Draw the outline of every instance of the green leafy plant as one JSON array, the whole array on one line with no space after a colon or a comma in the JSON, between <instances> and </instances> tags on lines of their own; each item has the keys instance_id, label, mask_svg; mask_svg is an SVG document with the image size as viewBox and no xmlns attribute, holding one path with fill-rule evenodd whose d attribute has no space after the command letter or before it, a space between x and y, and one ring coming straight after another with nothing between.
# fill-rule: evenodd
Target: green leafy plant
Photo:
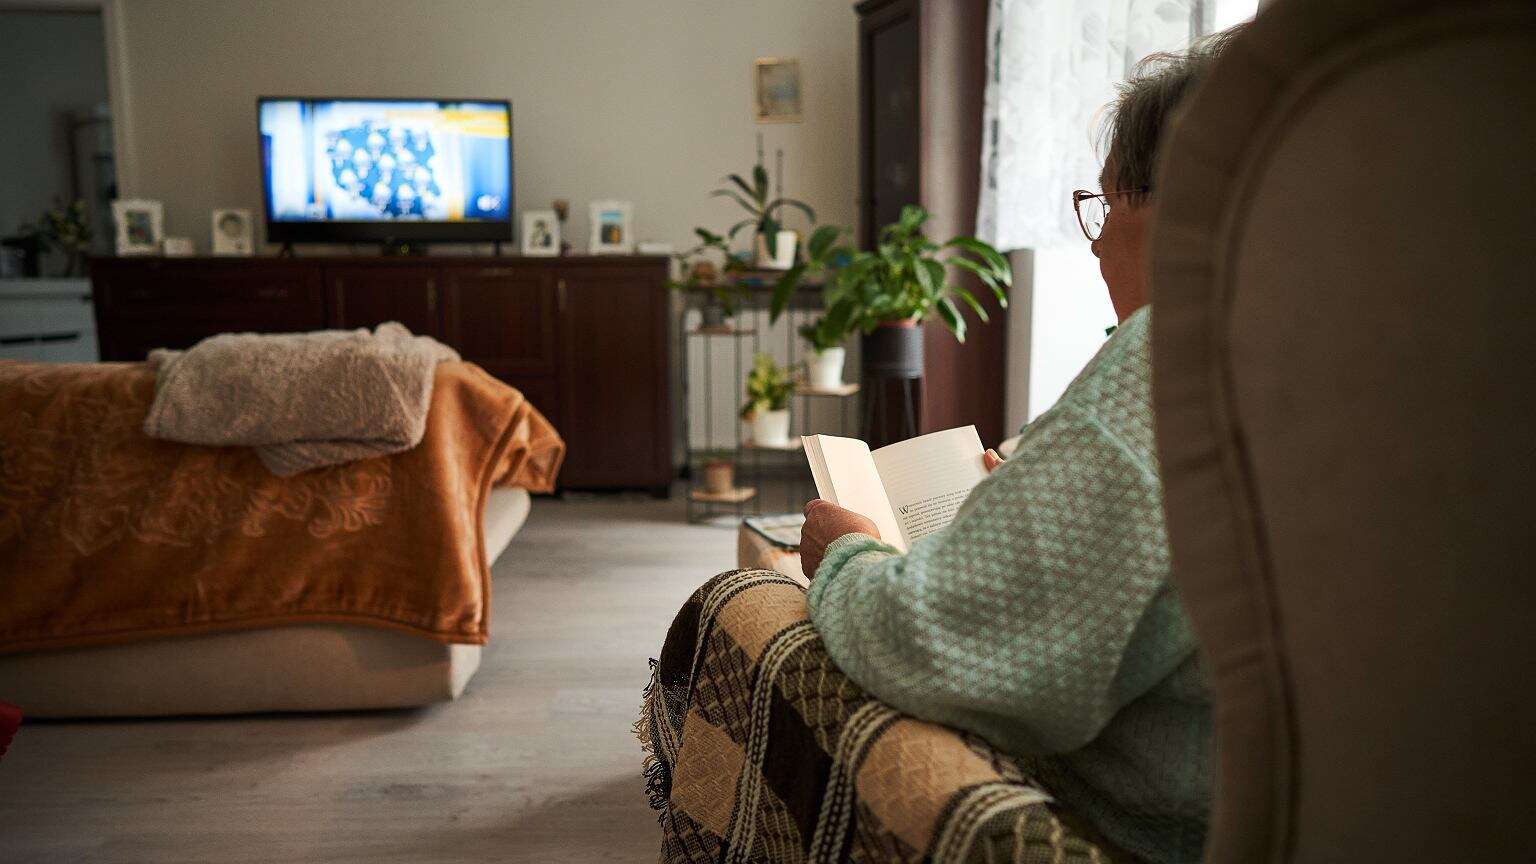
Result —
<instances>
[{"instance_id":1,"label":"green leafy plant","mask_svg":"<svg viewBox=\"0 0 1536 864\"><path fill-rule=\"evenodd\" d=\"M921 322L936 314L958 341L964 342L967 326L956 300L970 307L984 324L990 321L987 311L969 289L950 280L951 267L970 272L1006 307L1013 276L1006 258L993 247L973 237L958 236L939 244L927 238L922 227L931 217L922 207L904 206L898 221L882 228L874 251L858 250L838 241L844 230L829 226L816 230L807 244L807 260L788 270L775 286L771 304L772 320L776 321L801 283L808 275L819 274L824 278L823 298L824 312L817 335L833 335L857 329L867 333L883 322L906 321Z\"/></svg>"},{"instance_id":2,"label":"green leafy plant","mask_svg":"<svg viewBox=\"0 0 1536 864\"><path fill-rule=\"evenodd\" d=\"M818 352L840 347L852 331L846 320L840 321L824 313L814 321L803 325L798 329L798 333Z\"/></svg>"},{"instance_id":3,"label":"green leafy plant","mask_svg":"<svg viewBox=\"0 0 1536 864\"><path fill-rule=\"evenodd\" d=\"M711 192L711 197L728 197L742 206L749 215L729 228L726 236L733 241L743 229L755 228L754 236L764 237L769 254L776 254L777 235L784 223L782 213L787 208L796 208L804 214L812 225L816 222L815 212L810 206L799 200L780 196L770 197L768 172L762 163L761 141L759 143L758 160L750 172L750 184L741 174L731 173L720 182L729 184Z\"/></svg>"},{"instance_id":4,"label":"green leafy plant","mask_svg":"<svg viewBox=\"0 0 1536 864\"><path fill-rule=\"evenodd\" d=\"M795 388L789 369L779 366L769 354L760 352L755 355L753 366L745 380L747 400L741 411L742 419L750 419L758 412L776 411L787 408L789 399Z\"/></svg>"},{"instance_id":5,"label":"green leafy plant","mask_svg":"<svg viewBox=\"0 0 1536 864\"><path fill-rule=\"evenodd\" d=\"M680 266L682 278L669 280L667 284L671 289L686 293L700 291L707 293L720 308L726 317L734 316L743 302L750 298L750 290L736 283L732 279L702 279L696 266L700 261L709 261L708 252L717 251L723 256L721 272L732 275L744 269L744 265L739 258L733 257L726 238L702 228L696 228L695 232L701 242L692 249L674 256Z\"/></svg>"},{"instance_id":6,"label":"green leafy plant","mask_svg":"<svg viewBox=\"0 0 1536 864\"><path fill-rule=\"evenodd\" d=\"M36 223L23 227L23 233L38 238L44 250L56 250L66 253L70 258L69 269L74 271L78 257L89 251L93 235L87 203L78 199L67 205L57 203L39 217Z\"/></svg>"}]
</instances>

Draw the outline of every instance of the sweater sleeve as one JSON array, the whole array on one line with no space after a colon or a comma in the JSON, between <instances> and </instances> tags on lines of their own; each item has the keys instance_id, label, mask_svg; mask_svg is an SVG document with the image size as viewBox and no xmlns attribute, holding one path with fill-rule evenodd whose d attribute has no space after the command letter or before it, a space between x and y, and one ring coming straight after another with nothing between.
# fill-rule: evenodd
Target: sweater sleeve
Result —
<instances>
[{"instance_id":1,"label":"sweater sleeve","mask_svg":"<svg viewBox=\"0 0 1536 864\"><path fill-rule=\"evenodd\" d=\"M978 486L950 526L918 542L906 556L865 535L849 535L832 543L809 591L810 612L831 656L854 681L888 704L914 716L974 731L1013 753L1041 755L1075 750L1094 738L1119 708L1156 685L1193 652L1195 643L1169 578L1157 469L1092 413L1062 404L1029 426L1015 455Z\"/></svg>"}]
</instances>

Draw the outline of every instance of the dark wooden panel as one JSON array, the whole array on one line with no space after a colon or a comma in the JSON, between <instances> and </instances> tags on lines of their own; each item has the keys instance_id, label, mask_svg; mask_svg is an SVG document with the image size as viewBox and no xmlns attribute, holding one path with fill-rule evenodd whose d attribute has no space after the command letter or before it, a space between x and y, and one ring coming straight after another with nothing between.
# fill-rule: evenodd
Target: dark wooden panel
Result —
<instances>
[{"instance_id":1,"label":"dark wooden panel","mask_svg":"<svg viewBox=\"0 0 1536 864\"><path fill-rule=\"evenodd\" d=\"M90 261L102 359L139 361L154 347L184 348L207 336L234 331L284 332L336 327L370 327L390 319L454 345L467 358L518 389L568 438L572 457L560 481L565 487L665 489L671 477L666 278L667 258L656 256L529 258L390 258L344 256L304 258L103 258Z\"/></svg>"},{"instance_id":2,"label":"dark wooden panel","mask_svg":"<svg viewBox=\"0 0 1536 864\"><path fill-rule=\"evenodd\" d=\"M562 408L559 392L559 379L552 377L529 377L512 374L499 374L487 367L487 371L523 393L524 397L560 431L564 433L564 425L561 414Z\"/></svg>"},{"instance_id":3,"label":"dark wooden panel","mask_svg":"<svg viewBox=\"0 0 1536 864\"><path fill-rule=\"evenodd\" d=\"M246 262L181 262L164 259L104 259L92 263L93 299L98 315L110 317L175 318L234 317L252 322L251 330L270 325L294 329L323 326L324 300L317 268L285 265L252 267Z\"/></svg>"},{"instance_id":4,"label":"dark wooden panel","mask_svg":"<svg viewBox=\"0 0 1536 864\"><path fill-rule=\"evenodd\" d=\"M561 271L560 279L563 434L569 447L561 484L570 487L644 486L659 490L671 480L670 435L670 399L668 392L666 295L659 270L587 269Z\"/></svg>"},{"instance_id":5,"label":"dark wooden panel","mask_svg":"<svg viewBox=\"0 0 1536 864\"><path fill-rule=\"evenodd\" d=\"M554 374L557 365L555 273L547 268L506 267L466 267L446 270L447 291L443 299L443 341L458 350L466 359L479 364L500 377L525 373Z\"/></svg>"},{"instance_id":6,"label":"dark wooden panel","mask_svg":"<svg viewBox=\"0 0 1536 864\"><path fill-rule=\"evenodd\" d=\"M145 360L150 351L157 348L186 349L205 338L222 333L237 332L301 332L316 329L316 326L257 326L246 318L176 319L121 318L97 327L100 359L105 362L139 362Z\"/></svg>"},{"instance_id":7,"label":"dark wooden panel","mask_svg":"<svg viewBox=\"0 0 1536 864\"><path fill-rule=\"evenodd\" d=\"M929 233L940 238L973 232L978 190L985 76L987 0L867 0L856 7L860 18L861 184L860 232L867 247L883 225L898 219L902 205L920 202L933 216ZM987 300L992 323L984 326L969 311L970 336L963 347L936 321L925 326L925 375L917 398L919 433L973 423L989 446L1007 434L1002 422L1006 397L1006 314Z\"/></svg>"},{"instance_id":8,"label":"dark wooden panel","mask_svg":"<svg viewBox=\"0 0 1536 864\"><path fill-rule=\"evenodd\" d=\"M987 0L952 0L925 3L921 23L921 87L934 98L923 98L921 201L933 215L929 233L940 238L974 233L980 180L979 169L982 142ZM984 442L991 447L1013 432L1004 428L1007 379L1007 314L971 274L957 271L956 278L981 298L992 323L983 325L968 308L961 307L969 325L967 343L959 345L938 320L925 327L925 380L919 407L919 431L929 432L975 423Z\"/></svg>"},{"instance_id":9,"label":"dark wooden panel","mask_svg":"<svg viewBox=\"0 0 1536 864\"><path fill-rule=\"evenodd\" d=\"M860 237L865 246L874 244L880 227L897 220L903 205L919 203L920 114L919 7L917 0L891 0L881 3L865 3L860 8L861 174Z\"/></svg>"},{"instance_id":10,"label":"dark wooden panel","mask_svg":"<svg viewBox=\"0 0 1536 864\"><path fill-rule=\"evenodd\" d=\"M415 334L436 336L440 334L440 296L442 276L439 268L428 266L342 266L325 268L325 278L330 296L330 324L337 328L372 327L388 321L398 321Z\"/></svg>"},{"instance_id":11,"label":"dark wooden panel","mask_svg":"<svg viewBox=\"0 0 1536 864\"><path fill-rule=\"evenodd\" d=\"M249 260L213 260L131 259L93 259L90 268L100 356L103 361L142 361L152 348L186 348L205 337L231 331L298 332L325 327L324 295L318 268L277 261L274 266L252 266Z\"/></svg>"}]
</instances>

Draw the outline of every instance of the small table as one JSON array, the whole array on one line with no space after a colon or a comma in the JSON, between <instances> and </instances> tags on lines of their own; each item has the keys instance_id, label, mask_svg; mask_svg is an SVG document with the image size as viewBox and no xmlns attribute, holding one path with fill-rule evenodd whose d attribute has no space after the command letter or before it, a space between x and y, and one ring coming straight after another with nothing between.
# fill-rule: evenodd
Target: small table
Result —
<instances>
[{"instance_id":1,"label":"small table","mask_svg":"<svg viewBox=\"0 0 1536 864\"><path fill-rule=\"evenodd\" d=\"M738 567L772 570L788 576L804 585L810 584L801 569L799 549L800 529L804 522L804 514L772 514L744 518L738 529Z\"/></svg>"}]
</instances>

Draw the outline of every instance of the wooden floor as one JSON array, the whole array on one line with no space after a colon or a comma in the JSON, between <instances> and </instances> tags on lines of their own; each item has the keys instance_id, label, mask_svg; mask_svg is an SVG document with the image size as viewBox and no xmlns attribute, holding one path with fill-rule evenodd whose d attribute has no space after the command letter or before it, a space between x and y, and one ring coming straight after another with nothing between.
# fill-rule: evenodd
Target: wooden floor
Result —
<instances>
[{"instance_id":1,"label":"wooden floor","mask_svg":"<svg viewBox=\"0 0 1536 864\"><path fill-rule=\"evenodd\" d=\"M491 643L465 695L455 702L419 710L232 718L26 724L0 768L0 862L7 864L74 862L412 862L655 862L660 832L644 799L640 749L630 730L653 657L676 610L694 587L734 561L734 531L683 524L681 495L666 503L643 498L537 499L527 525L496 566Z\"/></svg>"}]
</instances>

